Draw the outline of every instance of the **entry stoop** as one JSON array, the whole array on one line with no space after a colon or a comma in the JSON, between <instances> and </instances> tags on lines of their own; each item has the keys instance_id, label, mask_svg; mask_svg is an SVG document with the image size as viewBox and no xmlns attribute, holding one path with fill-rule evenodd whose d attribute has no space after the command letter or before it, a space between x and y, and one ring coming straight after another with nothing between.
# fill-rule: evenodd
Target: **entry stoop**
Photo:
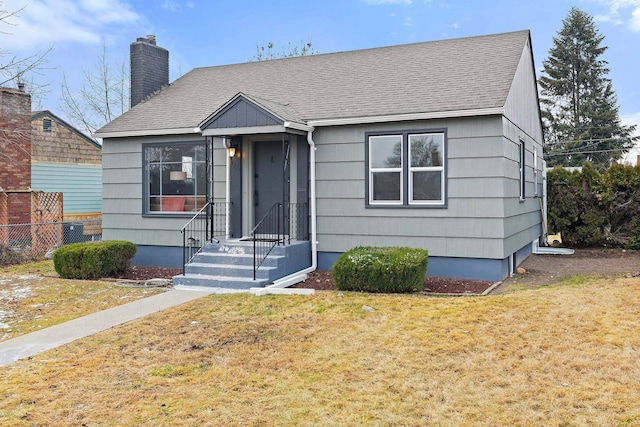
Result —
<instances>
[{"instance_id":1,"label":"entry stoop","mask_svg":"<svg viewBox=\"0 0 640 427\"><path fill-rule=\"evenodd\" d=\"M218 243L208 243L193 259L185 268L185 274L173 277L174 287L193 287L197 286L236 289L247 289L266 286L276 280L311 266L311 247L309 241L293 241L285 246L275 246L256 272L256 280L253 280L253 242L249 241L229 240Z\"/></svg>"}]
</instances>

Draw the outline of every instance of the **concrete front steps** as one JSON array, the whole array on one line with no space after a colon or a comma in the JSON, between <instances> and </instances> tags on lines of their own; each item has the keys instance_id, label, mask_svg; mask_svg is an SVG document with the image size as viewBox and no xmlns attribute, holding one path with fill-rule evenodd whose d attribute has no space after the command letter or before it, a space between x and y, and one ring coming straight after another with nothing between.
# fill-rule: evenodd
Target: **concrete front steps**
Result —
<instances>
[{"instance_id":1,"label":"concrete front steps","mask_svg":"<svg viewBox=\"0 0 640 427\"><path fill-rule=\"evenodd\" d=\"M173 277L173 287L210 287L232 289L247 289L266 286L276 280L301 270L311 265L310 256L311 248L309 241L293 241L285 246L275 246L256 272L256 280L253 280L253 241L228 240L217 243L208 243L185 268L185 274Z\"/></svg>"}]
</instances>

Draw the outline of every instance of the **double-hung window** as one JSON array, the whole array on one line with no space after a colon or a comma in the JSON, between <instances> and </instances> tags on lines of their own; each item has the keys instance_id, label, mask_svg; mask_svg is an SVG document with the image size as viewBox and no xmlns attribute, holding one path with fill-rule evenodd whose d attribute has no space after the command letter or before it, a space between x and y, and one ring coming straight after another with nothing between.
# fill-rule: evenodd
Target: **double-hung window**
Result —
<instances>
[{"instance_id":1,"label":"double-hung window","mask_svg":"<svg viewBox=\"0 0 640 427\"><path fill-rule=\"evenodd\" d=\"M206 204L206 177L205 145L201 142L194 142L190 143L158 144L143 144L144 177L143 181L145 198L144 199L143 214L159 214L193 212L198 210Z\"/></svg>"},{"instance_id":2,"label":"double-hung window","mask_svg":"<svg viewBox=\"0 0 640 427\"><path fill-rule=\"evenodd\" d=\"M368 133L366 137L367 185L367 205L371 207L380 206L445 206L446 198L446 139L444 131L401 132L380 134Z\"/></svg>"}]
</instances>

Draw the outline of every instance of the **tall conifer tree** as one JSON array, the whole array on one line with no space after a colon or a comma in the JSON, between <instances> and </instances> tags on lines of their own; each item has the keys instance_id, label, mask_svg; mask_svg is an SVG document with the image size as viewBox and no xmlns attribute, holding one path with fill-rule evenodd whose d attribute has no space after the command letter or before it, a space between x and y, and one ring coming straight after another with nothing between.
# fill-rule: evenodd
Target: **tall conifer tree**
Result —
<instances>
[{"instance_id":1,"label":"tall conifer tree","mask_svg":"<svg viewBox=\"0 0 640 427\"><path fill-rule=\"evenodd\" d=\"M623 126L620 121L616 95L612 87L611 80L607 76L609 72L608 62L601 57L608 47L600 45L604 39L595 26L593 18L579 8L573 7L563 21L563 26L554 39L547 59L543 61L543 75L538 79L541 92L542 112L547 146L545 155L549 165L580 166L586 161L591 161L598 169L605 169L622 156L633 146L638 137L634 137L635 126Z\"/></svg>"}]
</instances>

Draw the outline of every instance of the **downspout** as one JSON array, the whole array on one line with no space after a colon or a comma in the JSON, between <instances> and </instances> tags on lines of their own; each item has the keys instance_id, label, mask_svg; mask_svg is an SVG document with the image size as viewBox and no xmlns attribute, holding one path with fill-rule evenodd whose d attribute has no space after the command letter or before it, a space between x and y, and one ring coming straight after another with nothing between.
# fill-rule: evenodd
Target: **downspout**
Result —
<instances>
[{"instance_id":1,"label":"downspout","mask_svg":"<svg viewBox=\"0 0 640 427\"><path fill-rule=\"evenodd\" d=\"M225 236L228 240L230 237L230 211L231 195L230 197L231 185L230 181L231 173L231 159L228 148L225 152L226 162L226 173L225 196Z\"/></svg>"},{"instance_id":2,"label":"downspout","mask_svg":"<svg viewBox=\"0 0 640 427\"><path fill-rule=\"evenodd\" d=\"M311 235L310 239L311 243L312 255L311 266L280 279L274 281L273 284L263 288L251 288L251 292L258 296L273 293L313 293L313 289L283 289L303 281L307 279L307 274L316 270L317 266L317 232L316 227L317 223L316 218L316 148L313 138L314 127L307 132L307 139L310 149L309 161L310 201L310 225Z\"/></svg>"}]
</instances>

